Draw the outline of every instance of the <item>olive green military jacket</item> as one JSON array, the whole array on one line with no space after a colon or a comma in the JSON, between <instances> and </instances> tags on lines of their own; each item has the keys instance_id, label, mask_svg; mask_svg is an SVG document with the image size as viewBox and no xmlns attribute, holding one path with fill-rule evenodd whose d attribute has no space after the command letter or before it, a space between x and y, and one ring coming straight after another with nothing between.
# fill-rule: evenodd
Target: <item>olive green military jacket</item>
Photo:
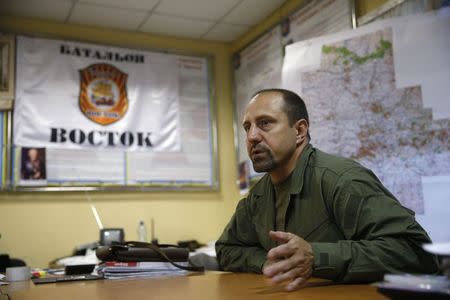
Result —
<instances>
[{"instance_id":1,"label":"olive green military jacket","mask_svg":"<svg viewBox=\"0 0 450 300\"><path fill-rule=\"evenodd\" d=\"M313 276L343 282L368 282L381 280L384 273L436 273L438 269L436 257L423 251L421 245L431 241L420 225L415 221L414 212L402 206L370 170L351 160L330 155L308 145L304 149L292 174L290 193L290 201L285 217L285 231L298 235L311 244L314 257ZM270 177L266 174L254 187L246 198L240 201L232 218L216 244L217 257L220 267L225 271L248 272L260 273L268 251L278 245L269 238L268 232L275 229L275 193Z\"/></svg>"}]
</instances>

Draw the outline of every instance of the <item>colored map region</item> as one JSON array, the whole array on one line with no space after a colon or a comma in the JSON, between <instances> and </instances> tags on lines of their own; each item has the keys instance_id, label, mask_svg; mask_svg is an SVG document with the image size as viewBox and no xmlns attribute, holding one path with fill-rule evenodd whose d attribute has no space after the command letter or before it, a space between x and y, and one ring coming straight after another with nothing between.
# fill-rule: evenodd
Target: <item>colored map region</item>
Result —
<instances>
[{"instance_id":1,"label":"colored map region","mask_svg":"<svg viewBox=\"0 0 450 300\"><path fill-rule=\"evenodd\" d=\"M310 114L310 129L313 145L324 151L352 158L374 171L383 183L399 200L402 204L421 214L424 209L422 186L422 176L450 176L450 119L433 120L432 109L423 107L421 86L414 86L403 88L396 88L392 38L392 29L386 29L359 37L323 46L320 69L302 73L301 78L303 95Z\"/></svg>"}]
</instances>

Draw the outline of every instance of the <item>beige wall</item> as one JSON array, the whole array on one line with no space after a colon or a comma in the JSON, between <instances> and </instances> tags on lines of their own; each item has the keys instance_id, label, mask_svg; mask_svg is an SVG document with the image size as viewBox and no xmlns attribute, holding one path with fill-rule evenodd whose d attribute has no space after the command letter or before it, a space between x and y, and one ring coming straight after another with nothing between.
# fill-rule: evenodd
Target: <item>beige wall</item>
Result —
<instances>
[{"instance_id":1,"label":"beige wall","mask_svg":"<svg viewBox=\"0 0 450 300\"><path fill-rule=\"evenodd\" d=\"M161 242L170 243L185 239L197 239L203 243L216 239L229 219L239 198L239 194L235 184L236 178L235 153L233 131L233 109L230 61L231 53L243 47L285 17L303 2L302 0L289 0L279 9L232 44L217 43L107 30L85 26L68 25L2 16L0 20L0 32L20 33L45 37L61 38L144 49L164 49L179 50L192 53L209 54L214 57L214 70L216 94L220 191L216 192L122 192L118 193L98 192L88 193L95 203L106 227L124 227L127 241L137 239L136 231L138 222L141 218L149 224L152 217L155 221L157 236ZM70 254L75 245L98 240L98 230L86 199L87 195L83 192L65 193L0 193L0 253L6 253L25 260L32 267L46 267L48 262L55 258ZM357 15L363 15L386 1L381 0L375 1L361 0L356 2Z\"/></svg>"}]
</instances>

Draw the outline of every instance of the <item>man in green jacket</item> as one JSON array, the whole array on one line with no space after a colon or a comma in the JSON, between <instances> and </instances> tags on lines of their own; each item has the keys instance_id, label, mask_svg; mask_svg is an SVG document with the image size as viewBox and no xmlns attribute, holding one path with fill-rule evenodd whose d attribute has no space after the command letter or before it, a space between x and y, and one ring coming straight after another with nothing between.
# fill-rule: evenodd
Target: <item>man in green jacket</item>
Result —
<instances>
[{"instance_id":1,"label":"man in green jacket","mask_svg":"<svg viewBox=\"0 0 450 300\"><path fill-rule=\"evenodd\" d=\"M251 100L247 107L243 122L247 140L247 150L256 172L268 172L253 188L246 198L240 201L232 218L216 244L217 257L220 267L226 271L263 273L275 283L284 284L287 290L296 290L311 276L330 279L340 282L369 282L381 280L384 273L435 273L439 270L436 257L424 251L420 245L431 242L422 227L415 221L414 212L402 206L370 170L351 160L327 154L310 145L308 114L303 100L293 92L280 89L271 89L258 92Z\"/></svg>"}]
</instances>

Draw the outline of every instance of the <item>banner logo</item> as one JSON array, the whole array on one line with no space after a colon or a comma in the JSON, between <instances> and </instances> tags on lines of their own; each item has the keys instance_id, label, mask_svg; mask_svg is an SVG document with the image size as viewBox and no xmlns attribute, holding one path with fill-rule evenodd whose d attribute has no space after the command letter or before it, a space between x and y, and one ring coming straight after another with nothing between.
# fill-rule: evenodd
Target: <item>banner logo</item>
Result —
<instances>
[{"instance_id":1,"label":"banner logo","mask_svg":"<svg viewBox=\"0 0 450 300\"><path fill-rule=\"evenodd\" d=\"M80 87L79 106L84 115L92 121L102 125L109 125L121 119L125 114L128 108L128 103L126 87L126 83L128 75L112 65L108 64L93 64L83 69L79 70L80 76Z\"/></svg>"}]
</instances>

